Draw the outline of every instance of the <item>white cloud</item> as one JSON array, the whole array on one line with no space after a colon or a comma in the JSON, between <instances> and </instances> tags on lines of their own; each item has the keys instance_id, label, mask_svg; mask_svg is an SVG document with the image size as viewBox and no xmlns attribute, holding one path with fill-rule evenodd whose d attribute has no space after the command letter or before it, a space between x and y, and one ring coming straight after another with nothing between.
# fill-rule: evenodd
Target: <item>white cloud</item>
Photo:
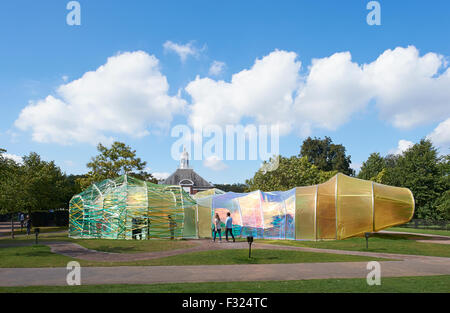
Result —
<instances>
[{"instance_id":1,"label":"white cloud","mask_svg":"<svg viewBox=\"0 0 450 313\"><path fill-rule=\"evenodd\" d=\"M350 120L351 115L358 111L362 110L371 98L370 91L364 80L364 73L360 66L352 62L350 52L337 53L329 57L320 59L313 59L308 75L304 78L304 82L298 90L298 94L293 105L297 119L302 125L301 132L305 135L309 135L312 127L318 127L333 130Z\"/></svg>"},{"instance_id":2,"label":"white cloud","mask_svg":"<svg viewBox=\"0 0 450 313\"><path fill-rule=\"evenodd\" d=\"M295 53L277 50L261 59L256 60L251 69L241 71L233 75L230 83L223 81L216 81L209 78L197 78L186 86L187 93L192 97L193 103L189 120L190 124L196 127L212 124L222 125L239 123L243 117L251 117L261 124L280 124L280 132L286 132L290 129L292 122L290 110L292 106L292 92L298 87L298 73L301 65Z\"/></svg>"},{"instance_id":3,"label":"white cloud","mask_svg":"<svg viewBox=\"0 0 450 313\"><path fill-rule=\"evenodd\" d=\"M213 76L217 76L221 74L224 70L226 65L224 62L218 61L214 61L211 65L209 69L209 75Z\"/></svg>"},{"instance_id":4,"label":"white cloud","mask_svg":"<svg viewBox=\"0 0 450 313\"><path fill-rule=\"evenodd\" d=\"M442 122L434 129L432 133L427 136L427 139L431 140L434 145L440 148L440 152L446 154L449 152L450 146L450 118L447 118L446 120Z\"/></svg>"},{"instance_id":5,"label":"white cloud","mask_svg":"<svg viewBox=\"0 0 450 313\"><path fill-rule=\"evenodd\" d=\"M399 47L393 50L386 50L376 61L364 66L365 79L372 91L382 118L391 122L394 126L404 129L441 120L443 116L450 116L450 110L450 71L443 56L435 53L430 53L420 56L418 50L413 45L406 48Z\"/></svg>"},{"instance_id":6,"label":"white cloud","mask_svg":"<svg viewBox=\"0 0 450 313\"><path fill-rule=\"evenodd\" d=\"M109 58L106 64L100 67L95 71L85 73L81 78L59 87L56 96L50 95L46 98L36 101L30 101L29 105L23 109L15 124L21 130L31 130L33 140L39 142L53 142L61 144L69 144L73 142L87 142L93 144L100 142L107 143L113 141L112 134L123 134L138 137L147 135L149 127L163 128L169 126L174 114L183 111L186 102L178 96L168 96L169 87L166 77L162 75L159 69L159 62L157 58L141 51L123 53Z\"/></svg>"},{"instance_id":7,"label":"white cloud","mask_svg":"<svg viewBox=\"0 0 450 313\"><path fill-rule=\"evenodd\" d=\"M178 44L171 41L166 41L163 45L165 51L168 52L173 52L177 54L180 58L182 62L185 62L188 57L190 56L197 57L199 56L201 51L202 51L206 48L204 47L201 49L195 47L193 42L190 42L186 44Z\"/></svg>"},{"instance_id":8,"label":"white cloud","mask_svg":"<svg viewBox=\"0 0 450 313\"><path fill-rule=\"evenodd\" d=\"M13 154L4 153L3 156L8 159L10 159L16 162L17 163L22 163L23 161L22 157L17 155Z\"/></svg>"},{"instance_id":9,"label":"white cloud","mask_svg":"<svg viewBox=\"0 0 450 313\"><path fill-rule=\"evenodd\" d=\"M371 63L361 64L352 61L350 52L337 53L327 57L313 60L306 73L301 72L301 64L295 53L277 50L262 58L255 61L254 65L233 75L230 82L198 77L187 85L186 91L192 98L191 112L189 118L190 124L194 126L210 124L226 125L239 123L246 118L260 124L279 124L281 134L285 134L295 129L303 136L309 135L314 128L333 130L348 122L354 114L364 111L372 100L380 114L380 117L398 128L410 128L418 125L435 122L450 114L450 70L443 56L435 53L430 53L420 56L418 51L413 45L406 48L399 47L393 50L387 50Z\"/></svg>"},{"instance_id":10,"label":"white cloud","mask_svg":"<svg viewBox=\"0 0 450 313\"><path fill-rule=\"evenodd\" d=\"M67 75L63 75L62 78L63 81L66 82L70 79L69 78Z\"/></svg>"},{"instance_id":11,"label":"white cloud","mask_svg":"<svg viewBox=\"0 0 450 313\"><path fill-rule=\"evenodd\" d=\"M228 166L220 159L216 156L210 156L203 161L203 165L206 167L215 171L220 171L225 170Z\"/></svg>"},{"instance_id":12,"label":"white cloud","mask_svg":"<svg viewBox=\"0 0 450 313\"><path fill-rule=\"evenodd\" d=\"M398 145L398 147L389 151L390 154L400 155L401 154L413 146L414 144L413 142L405 140L399 140Z\"/></svg>"},{"instance_id":13,"label":"white cloud","mask_svg":"<svg viewBox=\"0 0 450 313\"><path fill-rule=\"evenodd\" d=\"M155 172L151 174L154 175L152 176L159 180L163 180L169 177L172 174L165 172Z\"/></svg>"}]
</instances>

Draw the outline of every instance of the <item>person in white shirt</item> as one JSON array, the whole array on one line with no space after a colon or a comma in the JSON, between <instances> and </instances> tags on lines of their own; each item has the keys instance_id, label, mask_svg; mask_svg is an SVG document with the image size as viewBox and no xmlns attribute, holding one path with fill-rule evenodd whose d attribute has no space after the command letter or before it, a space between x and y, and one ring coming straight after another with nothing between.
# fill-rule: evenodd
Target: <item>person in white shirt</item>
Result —
<instances>
[{"instance_id":1,"label":"person in white shirt","mask_svg":"<svg viewBox=\"0 0 450 313\"><path fill-rule=\"evenodd\" d=\"M235 241L235 240L234 236L232 232L232 222L233 224L232 218L230 212L227 213L226 226L226 240L228 243L228 232L230 233L233 240L234 243Z\"/></svg>"},{"instance_id":2,"label":"person in white shirt","mask_svg":"<svg viewBox=\"0 0 450 313\"><path fill-rule=\"evenodd\" d=\"M217 233L219 233L219 239L221 243L221 221L219 216L218 213L216 213L214 223L214 237L213 241L215 242Z\"/></svg>"}]
</instances>

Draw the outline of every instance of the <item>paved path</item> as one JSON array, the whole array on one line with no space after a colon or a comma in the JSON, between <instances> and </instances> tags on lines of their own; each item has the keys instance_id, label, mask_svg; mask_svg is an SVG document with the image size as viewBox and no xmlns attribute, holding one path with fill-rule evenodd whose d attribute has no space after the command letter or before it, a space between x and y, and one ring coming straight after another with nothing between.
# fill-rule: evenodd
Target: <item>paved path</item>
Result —
<instances>
[{"instance_id":1,"label":"paved path","mask_svg":"<svg viewBox=\"0 0 450 313\"><path fill-rule=\"evenodd\" d=\"M219 265L197 266L179 266L99 267L85 267L81 269L81 281L82 285L99 284L144 284L167 283L196 282L252 281L291 280L337 278L364 278L368 275L367 262L336 262L333 263L270 264L252 265ZM69 272L64 268L46 268L26 269L0 269L0 286L15 286L66 285L66 276ZM444 260L437 258L433 260L412 260L380 262L382 277L445 275L450 275L450 259Z\"/></svg>"},{"instance_id":2,"label":"paved path","mask_svg":"<svg viewBox=\"0 0 450 313\"><path fill-rule=\"evenodd\" d=\"M380 233L393 234L400 234L415 235L418 237L428 237L433 239L422 240L418 240L416 239L417 242L427 243L444 244L450 244L450 236L439 235L431 234L415 233L409 232L405 232L385 231L380 231Z\"/></svg>"}]
</instances>

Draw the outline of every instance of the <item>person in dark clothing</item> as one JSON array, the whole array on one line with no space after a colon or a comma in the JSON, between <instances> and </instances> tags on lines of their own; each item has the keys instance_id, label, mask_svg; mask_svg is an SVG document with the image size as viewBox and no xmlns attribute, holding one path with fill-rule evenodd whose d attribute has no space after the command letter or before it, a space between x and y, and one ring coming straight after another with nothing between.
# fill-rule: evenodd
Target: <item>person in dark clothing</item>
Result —
<instances>
[{"instance_id":1,"label":"person in dark clothing","mask_svg":"<svg viewBox=\"0 0 450 313\"><path fill-rule=\"evenodd\" d=\"M27 236L30 235L31 231L32 223L32 221L29 215L27 215L25 223L26 223L27 235Z\"/></svg>"},{"instance_id":2,"label":"person in dark clothing","mask_svg":"<svg viewBox=\"0 0 450 313\"><path fill-rule=\"evenodd\" d=\"M174 235L175 229L177 225L177 224L175 220L174 221L171 215L168 216L169 222L169 227L171 236L171 240L174 240Z\"/></svg>"},{"instance_id":3,"label":"person in dark clothing","mask_svg":"<svg viewBox=\"0 0 450 313\"><path fill-rule=\"evenodd\" d=\"M232 222L233 224L232 218L230 212L227 213L226 226L225 232L226 238L227 243L228 241L228 233L230 233L234 243L235 241L235 240L234 236L232 232Z\"/></svg>"}]
</instances>

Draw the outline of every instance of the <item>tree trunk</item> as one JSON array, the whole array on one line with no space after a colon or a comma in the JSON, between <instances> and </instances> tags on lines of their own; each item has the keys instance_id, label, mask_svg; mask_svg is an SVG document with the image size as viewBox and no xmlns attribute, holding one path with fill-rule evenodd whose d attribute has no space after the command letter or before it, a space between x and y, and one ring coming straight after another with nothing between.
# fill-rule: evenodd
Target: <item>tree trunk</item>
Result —
<instances>
[{"instance_id":1,"label":"tree trunk","mask_svg":"<svg viewBox=\"0 0 450 313\"><path fill-rule=\"evenodd\" d=\"M15 239L14 234L14 214L12 214L11 217L11 238L14 239Z\"/></svg>"}]
</instances>

